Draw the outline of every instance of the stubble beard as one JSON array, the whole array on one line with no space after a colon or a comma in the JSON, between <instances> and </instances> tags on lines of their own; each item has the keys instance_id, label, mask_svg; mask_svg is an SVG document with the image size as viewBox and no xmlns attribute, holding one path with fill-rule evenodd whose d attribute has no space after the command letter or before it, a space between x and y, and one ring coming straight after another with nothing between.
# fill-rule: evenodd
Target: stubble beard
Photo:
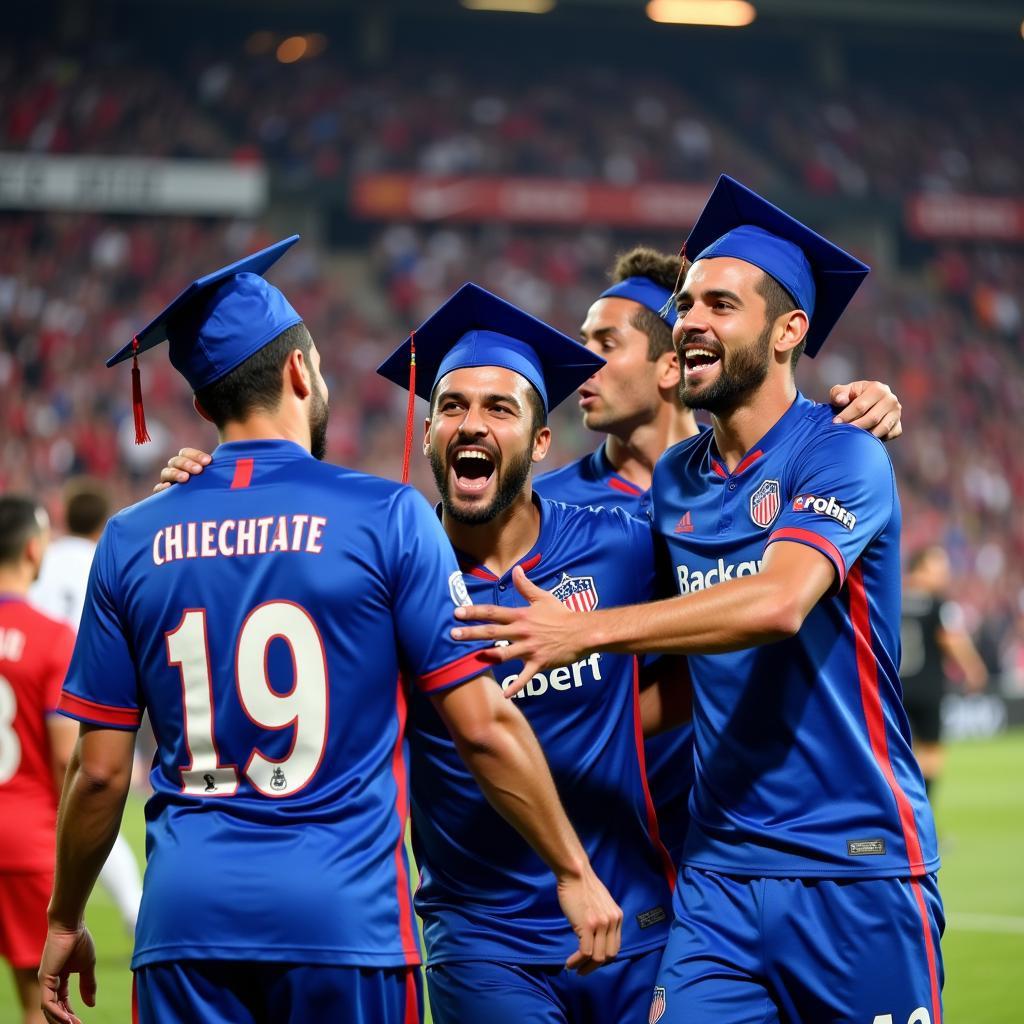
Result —
<instances>
[{"instance_id":1,"label":"stubble beard","mask_svg":"<svg viewBox=\"0 0 1024 1024\"><path fill-rule=\"evenodd\" d=\"M753 343L732 353L727 360L723 354L721 368L717 379L702 388L689 388L685 382L685 368L679 387L679 398L689 409L703 409L714 415L727 414L741 405L745 399L766 380L771 363L771 333L773 325L767 324L761 334Z\"/></svg>"}]
</instances>

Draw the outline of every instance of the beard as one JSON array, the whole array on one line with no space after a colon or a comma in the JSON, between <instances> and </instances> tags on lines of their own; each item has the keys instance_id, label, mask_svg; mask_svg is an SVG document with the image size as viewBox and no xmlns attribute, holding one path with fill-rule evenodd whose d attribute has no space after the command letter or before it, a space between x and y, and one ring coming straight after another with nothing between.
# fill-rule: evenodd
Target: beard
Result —
<instances>
[{"instance_id":1,"label":"beard","mask_svg":"<svg viewBox=\"0 0 1024 1024\"><path fill-rule=\"evenodd\" d=\"M431 447L429 453L430 463L445 513L455 521L467 525L477 525L490 522L510 506L522 491L530 475L532 464L530 452L525 450L510 457L507 462L494 470L498 474L496 493L487 506L462 509L456 506L451 497L449 482L449 465L447 459Z\"/></svg>"},{"instance_id":2,"label":"beard","mask_svg":"<svg viewBox=\"0 0 1024 1024\"><path fill-rule=\"evenodd\" d=\"M771 324L767 324L759 337L752 343L727 356L723 353L719 375L713 382L703 387L688 387L685 382L685 370L679 386L679 398L689 409L703 409L714 415L726 414L739 406L746 397L763 383L767 376L771 363Z\"/></svg>"},{"instance_id":3,"label":"beard","mask_svg":"<svg viewBox=\"0 0 1024 1024\"><path fill-rule=\"evenodd\" d=\"M324 395L322 381L318 381L312 392L309 414L309 421L311 440L311 454L319 461L323 461L327 453L327 432L329 416L329 407Z\"/></svg>"}]
</instances>

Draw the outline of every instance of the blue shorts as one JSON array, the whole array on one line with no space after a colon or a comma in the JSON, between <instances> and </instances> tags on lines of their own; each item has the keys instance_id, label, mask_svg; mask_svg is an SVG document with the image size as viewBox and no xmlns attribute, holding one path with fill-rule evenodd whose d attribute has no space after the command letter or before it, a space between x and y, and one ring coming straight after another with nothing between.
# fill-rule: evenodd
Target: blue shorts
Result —
<instances>
[{"instance_id":1,"label":"blue shorts","mask_svg":"<svg viewBox=\"0 0 1024 1024\"><path fill-rule=\"evenodd\" d=\"M273 962L187 961L147 965L134 972L133 1017L135 1024L306 1024L311 1021L344 1021L348 1024L422 1024L422 987L420 967L368 968L347 966L278 964Z\"/></svg>"},{"instance_id":2,"label":"blue shorts","mask_svg":"<svg viewBox=\"0 0 1024 1024\"><path fill-rule=\"evenodd\" d=\"M649 1024L873 1024L940 1024L943 972L939 943L945 923L934 874L918 879L744 879L683 867L674 896L675 915L650 1007Z\"/></svg>"},{"instance_id":3,"label":"blue shorts","mask_svg":"<svg viewBox=\"0 0 1024 1024\"><path fill-rule=\"evenodd\" d=\"M583 977L558 965L521 965L488 961L455 962L429 966L426 973L433 1024L468 1024L473 1021L497 1024L642 1024L661 957L660 948L650 952L616 960Z\"/></svg>"}]
</instances>

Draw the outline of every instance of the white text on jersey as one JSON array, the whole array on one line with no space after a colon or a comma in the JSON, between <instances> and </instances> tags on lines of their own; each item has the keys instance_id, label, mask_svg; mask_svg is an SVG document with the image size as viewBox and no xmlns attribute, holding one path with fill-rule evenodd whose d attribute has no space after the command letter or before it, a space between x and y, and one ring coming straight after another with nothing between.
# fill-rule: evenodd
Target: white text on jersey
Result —
<instances>
[{"instance_id":1,"label":"white text on jersey","mask_svg":"<svg viewBox=\"0 0 1024 1024\"><path fill-rule=\"evenodd\" d=\"M322 552L322 532L328 520L324 517L297 514L241 519L180 523L161 528L154 536L152 550L153 561L158 566L185 559L262 555L283 552L304 552L318 554Z\"/></svg>"},{"instance_id":2,"label":"white text on jersey","mask_svg":"<svg viewBox=\"0 0 1024 1024\"><path fill-rule=\"evenodd\" d=\"M683 563L675 567L680 595L703 590L718 583L744 576L757 574L761 568L761 560L748 560L737 564L726 563L719 557L717 565L706 570L692 569Z\"/></svg>"},{"instance_id":3,"label":"white text on jersey","mask_svg":"<svg viewBox=\"0 0 1024 1024\"><path fill-rule=\"evenodd\" d=\"M601 654L595 653L568 666L557 667L546 673L539 673L533 676L524 689L514 695L514 699L542 695L549 689L563 691L582 686L586 678L601 680L600 663ZM504 691L518 679L518 674L511 674L500 682ZM585 677L582 672L589 665L590 673Z\"/></svg>"}]
</instances>

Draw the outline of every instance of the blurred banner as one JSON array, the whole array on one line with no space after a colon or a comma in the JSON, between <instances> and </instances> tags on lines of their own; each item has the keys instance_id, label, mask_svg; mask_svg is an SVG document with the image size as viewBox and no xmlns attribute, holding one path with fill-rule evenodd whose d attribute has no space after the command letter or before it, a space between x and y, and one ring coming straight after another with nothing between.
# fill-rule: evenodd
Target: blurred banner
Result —
<instances>
[{"instance_id":1,"label":"blurred banner","mask_svg":"<svg viewBox=\"0 0 1024 1024\"><path fill-rule=\"evenodd\" d=\"M367 174L354 179L350 209L355 217L380 220L405 219L428 221L497 222L560 225L597 225L689 229L703 207L710 185L680 185L668 183L621 186L559 179L496 177L431 177L412 174Z\"/></svg>"},{"instance_id":2,"label":"blurred banner","mask_svg":"<svg viewBox=\"0 0 1024 1024\"><path fill-rule=\"evenodd\" d=\"M265 208L268 198L268 174L260 163L238 164L226 161L176 160L107 157L40 156L16 153L0 153L0 208L241 216L255 215Z\"/></svg>"},{"instance_id":3,"label":"blurred banner","mask_svg":"<svg viewBox=\"0 0 1024 1024\"><path fill-rule=\"evenodd\" d=\"M915 195L907 201L905 212L906 228L912 236L922 239L972 239L998 241L1024 241L1024 202L1018 199L950 194Z\"/></svg>"}]
</instances>

